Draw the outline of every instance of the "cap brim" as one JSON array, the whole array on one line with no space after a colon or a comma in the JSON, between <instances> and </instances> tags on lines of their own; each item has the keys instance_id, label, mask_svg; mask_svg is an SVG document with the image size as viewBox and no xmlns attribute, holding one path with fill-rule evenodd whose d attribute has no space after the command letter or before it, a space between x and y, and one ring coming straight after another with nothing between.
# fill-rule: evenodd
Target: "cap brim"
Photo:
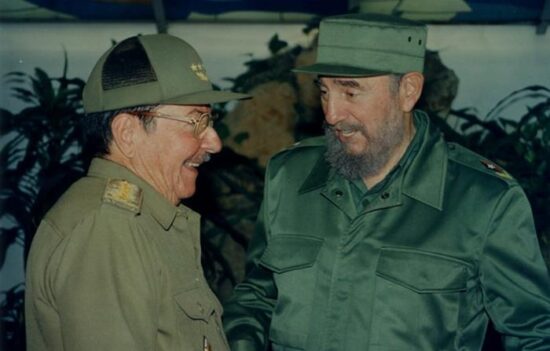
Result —
<instances>
[{"instance_id":1,"label":"cap brim","mask_svg":"<svg viewBox=\"0 0 550 351\"><path fill-rule=\"evenodd\" d=\"M252 98L252 96L247 94L237 93L225 91L213 90L208 90L206 91L202 91L175 97L168 99L162 101L161 104L189 105L194 105L209 104L226 102L234 100L240 100L245 99Z\"/></svg>"},{"instance_id":2,"label":"cap brim","mask_svg":"<svg viewBox=\"0 0 550 351\"><path fill-rule=\"evenodd\" d=\"M348 66L339 64L317 63L316 64L305 66L299 67L292 70L293 72L298 73L314 74L328 76L356 77L361 77L376 76L390 74L393 72L374 70L352 66Z\"/></svg>"}]
</instances>

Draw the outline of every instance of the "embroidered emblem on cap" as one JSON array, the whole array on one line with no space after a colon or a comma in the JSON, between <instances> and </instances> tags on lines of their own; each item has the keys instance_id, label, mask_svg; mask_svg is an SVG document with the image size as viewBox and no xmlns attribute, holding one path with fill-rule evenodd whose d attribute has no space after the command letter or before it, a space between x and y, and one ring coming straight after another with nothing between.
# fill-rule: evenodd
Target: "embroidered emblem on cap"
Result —
<instances>
[{"instance_id":1,"label":"embroidered emblem on cap","mask_svg":"<svg viewBox=\"0 0 550 351\"><path fill-rule=\"evenodd\" d=\"M192 64L191 67L192 70L199 79L204 81L208 81L208 78L206 74L206 71L203 65L201 64Z\"/></svg>"},{"instance_id":2,"label":"embroidered emblem on cap","mask_svg":"<svg viewBox=\"0 0 550 351\"><path fill-rule=\"evenodd\" d=\"M103 196L103 202L110 203L129 210L136 213L140 211L142 200L142 190L138 186L128 182L129 181L118 179L109 179Z\"/></svg>"},{"instance_id":3,"label":"embroidered emblem on cap","mask_svg":"<svg viewBox=\"0 0 550 351\"><path fill-rule=\"evenodd\" d=\"M493 171L499 176L506 179L513 179L513 177L506 171L503 168L492 162L487 160L480 160L481 163L488 169Z\"/></svg>"}]
</instances>

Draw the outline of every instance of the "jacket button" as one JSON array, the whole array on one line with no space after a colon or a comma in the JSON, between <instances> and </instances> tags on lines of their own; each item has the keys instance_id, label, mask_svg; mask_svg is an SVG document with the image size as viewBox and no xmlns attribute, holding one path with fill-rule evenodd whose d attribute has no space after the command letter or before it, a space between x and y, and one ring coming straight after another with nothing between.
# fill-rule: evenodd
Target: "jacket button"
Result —
<instances>
[{"instance_id":1,"label":"jacket button","mask_svg":"<svg viewBox=\"0 0 550 351\"><path fill-rule=\"evenodd\" d=\"M340 190L336 190L333 192L335 196L339 198L343 196L343 192Z\"/></svg>"},{"instance_id":2,"label":"jacket button","mask_svg":"<svg viewBox=\"0 0 550 351\"><path fill-rule=\"evenodd\" d=\"M390 195L388 192L384 192L381 196L381 198L385 200L386 199L388 199Z\"/></svg>"}]
</instances>

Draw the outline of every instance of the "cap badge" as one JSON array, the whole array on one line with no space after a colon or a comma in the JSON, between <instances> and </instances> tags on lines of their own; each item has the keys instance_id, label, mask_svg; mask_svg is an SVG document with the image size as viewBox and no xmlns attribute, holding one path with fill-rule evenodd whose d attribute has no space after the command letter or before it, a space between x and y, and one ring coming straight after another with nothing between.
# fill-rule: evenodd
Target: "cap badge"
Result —
<instances>
[{"instance_id":1,"label":"cap badge","mask_svg":"<svg viewBox=\"0 0 550 351\"><path fill-rule=\"evenodd\" d=\"M204 81L208 81L208 78L206 74L206 71L202 64L198 63L200 64L193 64L189 67L191 67L191 69L199 79Z\"/></svg>"},{"instance_id":2,"label":"cap badge","mask_svg":"<svg viewBox=\"0 0 550 351\"><path fill-rule=\"evenodd\" d=\"M109 179L103 196L103 202L110 203L129 210L138 213L141 207L142 199L142 190L138 186L128 182L129 181L118 179Z\"/></svg>"}]
</instances>

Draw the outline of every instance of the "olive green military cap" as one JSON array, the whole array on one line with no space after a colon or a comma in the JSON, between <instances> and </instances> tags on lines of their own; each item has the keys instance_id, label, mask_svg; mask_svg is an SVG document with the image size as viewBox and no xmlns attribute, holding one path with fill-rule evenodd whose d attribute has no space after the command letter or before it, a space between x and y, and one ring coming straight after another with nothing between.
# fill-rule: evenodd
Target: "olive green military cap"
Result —
<instances>
[{"instance_id":1,"label":"olive green military cap","mask_svg":"<svg viewBox=\"0 0 550 351\"><path fill-rule=\"evenodd\" d=\"M89 113L107 111L143 105L158 104L193 105L214 103L250 97L248 95L222 91L215 91L210 83L201 59L193 47L183 40L167 34L155 34L127 38L108 50L97 62L90 75L83 92L83 103L85 112Z\"/></svg>"},{"instance_id":2,"label":"olive green military cap","mask_svg":"<svg viewBox=\"0 0 550 351\"><path fill-rule=\"evenodd\" d=\"M316 63L308 66L298 67L294 72L333 76L348 76L353 77L383 75L392 73L401 74L414 71L423 72L427 29L425 25L417 22L396 17L376 14L353 14L338 16L328 17L320 22L318 49Z\"/></svg>"}]
</instances>

